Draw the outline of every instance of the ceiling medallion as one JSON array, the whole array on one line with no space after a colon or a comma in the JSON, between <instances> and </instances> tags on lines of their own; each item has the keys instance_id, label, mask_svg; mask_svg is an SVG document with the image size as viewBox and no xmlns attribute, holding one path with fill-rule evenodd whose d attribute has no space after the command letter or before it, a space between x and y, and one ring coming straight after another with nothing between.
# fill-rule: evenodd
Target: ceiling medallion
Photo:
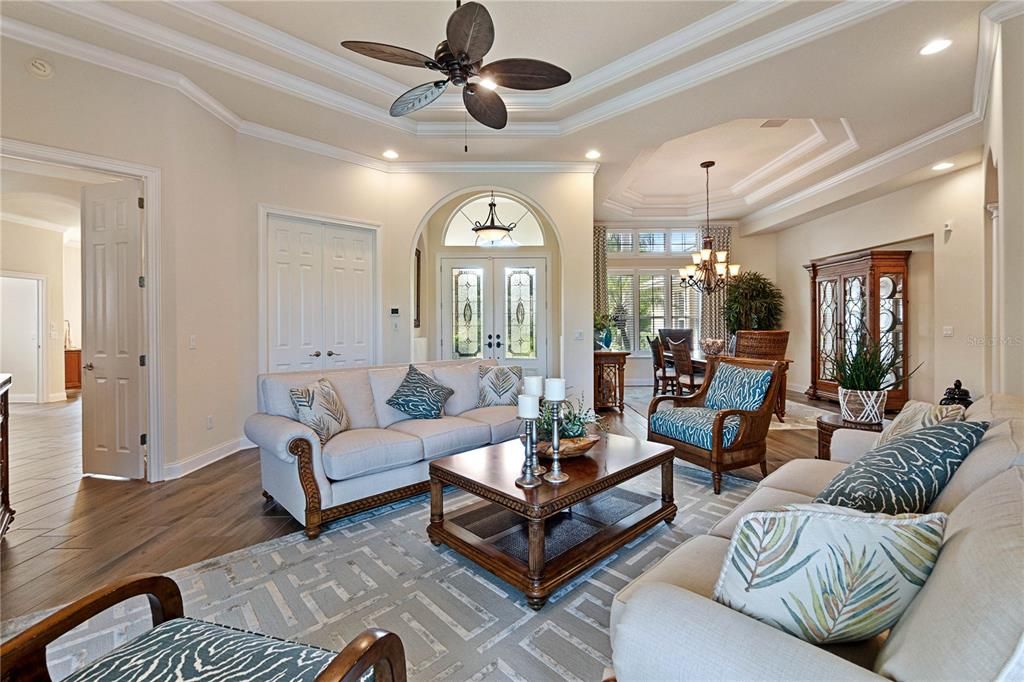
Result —
<instances>
[{"instance_id":1,"label":"ceiling medallion","mask_svg":"<svg viewBox=\"0 0 1024 682\"><path fill-rule=\"evenodd\" d=\"M693 264L679 269L680 281L681 286L693 288L704 294L711 294L727 286L731 278L740 273L740 264L728 262L728 250L716 250L710 230L710 183L709 174L710 168L715 166L715 161L704 161L700 165L706 172L706 219L701 249L692 254Z\"/></svg>"},{"instance_id":2,"label":"ceiling medallion","mask_svg":"<svg viewBox=\"0 0 1024 682\"><path fill-rule=\"evenodd\" d=\"M402 65L425 68L441 73L444 78L417 86L398 97L389 109L392 117L403 116L421 109L438 99L451 84L462 88L463 103L471 116L484 125L494 129L503 129L507 124L507 108L495 89L499 86L520 90L544 90L562 85L572 80L569 72L557 66L540 60L521 58L503 59L484 65L483 58L491 48L495 37L494 25L486 7L476 2L462 3L456 0L456 8L447 21L446 38L437 45L433 58L412 50L387 44L362 41L343 41L341 46L372 58Z\"/></svg>"},{"instance_id":3,"label":"ceiling medallion","mask_svg":"<svg viewBox=\"0 0 1024 682\"><path fill-rule=\"evenodd\" d=\"M485 223L474 221L474 227L471 228L477 237L476 242L478 245L482 242L490 244L506 239L511 242L511 232L516 228L516 223L512 222L507 225L501 223L496 214L496 204L493 191L492 190L488 213Z\"/></svg>"}]
</instances>

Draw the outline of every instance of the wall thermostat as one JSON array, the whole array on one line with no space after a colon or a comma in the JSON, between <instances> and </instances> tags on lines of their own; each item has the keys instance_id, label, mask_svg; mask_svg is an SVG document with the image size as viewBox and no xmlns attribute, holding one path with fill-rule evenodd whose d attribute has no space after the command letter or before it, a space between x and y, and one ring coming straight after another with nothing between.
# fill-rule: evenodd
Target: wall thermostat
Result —
<instances>
[{"instance_id":1,"label":"wall thermostat","mask_svg":"<svg viewBox=\"0 0 1024 682\"><path fill-rule=\"evenodd\" d=\"M399 308L395 307L391 307L393 308L390 308L390 315L394 317L400 316L399 315Z\"/></svg>"}]
</instances>

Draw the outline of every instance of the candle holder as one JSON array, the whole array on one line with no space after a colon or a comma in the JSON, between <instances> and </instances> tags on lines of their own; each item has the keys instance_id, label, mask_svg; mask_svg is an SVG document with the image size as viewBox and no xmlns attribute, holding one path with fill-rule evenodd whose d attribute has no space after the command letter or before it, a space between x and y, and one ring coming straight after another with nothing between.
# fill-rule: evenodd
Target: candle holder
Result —
<instances>
[{"instance_id":1,"label":"candle holder","mask_svg":"<svg viewBox=\"0 0 1024 682\"><path fill-rule=\"evenodd\" d=\"M543 481L537 469L536 438L536 419L523 419L525 427L524 454L524 463L522 469L522 474L515 482L518 487L529 489L542 485Z\"/></svg>"},{"instance_id":2,"label":"candle holder","mask_svg":"<svg viewBox=\"0 0 1024 682\"><path fill-rule=\"evenodd\" d=\"M569 480L569 476L561 470L559 451L560 439L559 430L561 415L561 400L549 400L552 404L552 456L551 454L552 465L550 471L543 476L544 480L555 485Z\"/></svg>"}]
</instances>

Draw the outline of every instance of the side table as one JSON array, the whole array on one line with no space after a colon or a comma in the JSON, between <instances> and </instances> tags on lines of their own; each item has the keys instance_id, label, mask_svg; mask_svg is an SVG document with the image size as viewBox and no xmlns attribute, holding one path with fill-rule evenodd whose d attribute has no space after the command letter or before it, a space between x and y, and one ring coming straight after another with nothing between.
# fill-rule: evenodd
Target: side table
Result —
<instances>
[{"instance_id":1,"label":"side table","mask_svg":"<svg viewBox=\"0 0 1024 682\"><path fill-rule=\"evenodd\" d=\"M837 429L852 429L873 432L881 432L885 423L869 424L846 421L838 414L830 414L820 416L816 419L818 440L817 459L831 460L831 454L830 447L833 434Z\"/></svg>"}]
</instances>

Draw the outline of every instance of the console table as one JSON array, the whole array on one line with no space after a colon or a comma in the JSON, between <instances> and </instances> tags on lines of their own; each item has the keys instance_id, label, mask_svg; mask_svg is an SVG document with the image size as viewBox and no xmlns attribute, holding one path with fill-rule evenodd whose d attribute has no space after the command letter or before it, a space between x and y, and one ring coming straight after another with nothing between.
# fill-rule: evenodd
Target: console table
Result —
<instances>
[{"instance_id":1,"label":"console table","mask_svg":"<svg viewBox=\"0 0 1024 682\"><path fill-rule=\"evenodd\" d=\"M626 359L630 354L630 352L603 350L594 352L594 378L595 394L594 405L595 409L618 408L621 412L624 408L624 396Z\"/></svg>"},{"instance_id":2,"label":"console table","mask_svg":"<svg viewBox=\"0 0 1024 682\"><path fill-rule=\"evenodd\" d=\"M9 489L9 392L12 382L12 374L0 374L0 538L6 531L14 518L14 511L11 507Z\"/></svg>"}]
</instances>

